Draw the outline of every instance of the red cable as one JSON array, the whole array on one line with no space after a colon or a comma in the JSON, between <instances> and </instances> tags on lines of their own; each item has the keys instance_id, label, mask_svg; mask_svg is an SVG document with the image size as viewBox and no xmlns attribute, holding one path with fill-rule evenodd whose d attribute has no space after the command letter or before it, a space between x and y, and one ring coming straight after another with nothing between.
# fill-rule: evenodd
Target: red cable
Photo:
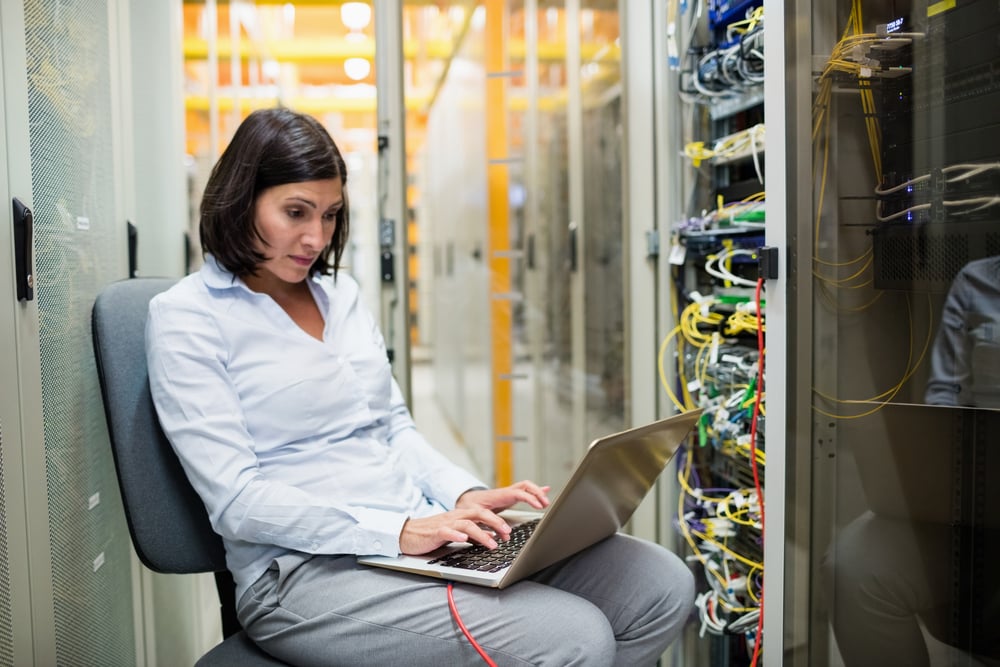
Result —
<instances>
[{"instance_id":1,"label":"red cable","mask_svg":"<svg viewBox=\"0 0 1000 667\"><path fill-rule=\"evenodd\" d=\"M453 583L449 582L447 586L447 591L449 607L455 620L462 632L476 651L490 667L497 667L496 663L494 662L473 637L463 622L459 614L454 600L453 589Z\"/></svg>"},{"instance_id":2,"label":"red cable","mask_svg":"<svg viewBox=\"0 0 1000 667\"><path fill-rule=\"evenodd\" d=\"M764 499L759 476L757 457L757 425L763 391L765 350L763 325L761 309L761 293L764 282L763 278L759 278L756 285L755 294L758 348L758 372L756 394L752 416L750 432L750 455L754 481L759 506L761 526L761 539L763 545L764 535ZM759 612L751 667L755 667L760 655L764 614L764 599L763 580L759 595Z\"/></svg>"}]
</instances>

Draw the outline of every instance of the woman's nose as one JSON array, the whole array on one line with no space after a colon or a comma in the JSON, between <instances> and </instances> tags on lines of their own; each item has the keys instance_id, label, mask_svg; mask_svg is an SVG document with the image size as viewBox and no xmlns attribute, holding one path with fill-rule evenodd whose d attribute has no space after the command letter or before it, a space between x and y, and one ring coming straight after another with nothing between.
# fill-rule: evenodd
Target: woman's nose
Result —
<instances>
[{"instance_id":1,"label":"woman's nose","mask_svg":"<svg viewBox=\"0 0 1000 667\"><path fill-rule=\"evenodd\" d=\"M325 246L326 242L323 223L321 218L318 216L310 220L310 221L303 231L302 239L304 244L310 247L317 248L321 248Z\"/></svg>"}]
</instances>

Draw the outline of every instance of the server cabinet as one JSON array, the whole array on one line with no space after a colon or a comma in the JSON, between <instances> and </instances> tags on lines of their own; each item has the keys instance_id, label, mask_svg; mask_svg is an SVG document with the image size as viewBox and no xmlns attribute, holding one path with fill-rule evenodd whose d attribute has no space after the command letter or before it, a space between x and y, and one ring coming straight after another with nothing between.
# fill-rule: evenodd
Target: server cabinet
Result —
<instances>
[{"instance_id":1,"label":"server cabinet","mask_svg":"<svg viewBox=\"0 0 1000 667\"><path fill-rule=\"evenodd\" d=\"M767 143L782 190L775 203L774 237L787 249L787 289L780 292L784 326L768 349L783 346L782 395L770 395L768 433L784 443L770 451L781 467L767 532L784 543L769 541L785 580L770 579L765 625L766 655L780 656L784 664L834 665L886 661L902 664L990 664L1000 653L991 629L1000 596L989 568L997 552L996 483L1000 476L993 442L997 413L997 258L1000 253L996 179L998 125L992 113L1000 87L995 65L1000 54L1000 10L990 1L821 1L785 3L780 14L783 29L768 56L768 118L781 118L783 144Z\"/></svg>"},{"instance_id":2,"label":"server cabinet","mask_svg":"<svg viewBox=\"0 0 1000 667\"><path fill-rule=\"evenodd\" d=\"M32 0L22 3L4 0L2 7L5 159L3 256L0 333L5 343L0 354L5 371L2 405L7 526L22 533L7 540L19 550L7 554L13 591L10 623L0 622L0 661L3 655L3 632L12 632L11 664L130 665L138 662L134 563L110 455L90 343L90 306L99 287L127 275L126 221L122 183L124 127L122 110L120 4L112 1L55 2ZM13 208L16 197L31 214L31 234L13 234L12 219L28 215ZM27 264L18 268L16 245L23 244ZM30 272L27 292L13 284ZM21 477L23 488L11 481Z\"/></svg>"}]
</instances>

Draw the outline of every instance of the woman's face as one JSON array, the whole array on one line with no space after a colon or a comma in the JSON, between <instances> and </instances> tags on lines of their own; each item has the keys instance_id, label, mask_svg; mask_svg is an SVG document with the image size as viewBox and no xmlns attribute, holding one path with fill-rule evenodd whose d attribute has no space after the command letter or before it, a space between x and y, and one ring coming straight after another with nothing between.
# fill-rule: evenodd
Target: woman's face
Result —
<instances>
[{"instance_id":1,"label":"woman's face","mask_svg":"<svg viewBox=\"0 0 1000 667\"><path fill-rule=\"evenodd\" d=\"M300 283L308 277L310 268L324 249L331 241L336 225L337 214L343 205L343 181L339 178L284 184L267 189L259 194L255 203L255 225L265 243L256 240L256 250L268 258L259 265L257 276L247 276L247 284L254 290L267 292L270 285L278 289L286 288L291 284Z\"/></svg>"}]
</instances>

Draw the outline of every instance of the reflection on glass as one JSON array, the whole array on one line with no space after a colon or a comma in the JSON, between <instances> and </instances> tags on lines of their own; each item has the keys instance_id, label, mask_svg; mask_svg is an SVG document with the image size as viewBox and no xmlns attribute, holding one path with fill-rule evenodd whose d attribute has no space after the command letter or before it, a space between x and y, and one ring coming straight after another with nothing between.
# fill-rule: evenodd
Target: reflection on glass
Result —
<instances>
[{"instance_id":1,"label":"reflection on glass","mask_svg":"<svg viewBox=\"0 0 1000 667\"><path fill-rule=\"evenodd\" d=\"M991 440L1000 428L1000 412L965 408L888 405L872 415L841 427L857 465L866 510L840 530L823 563L828 586L832 627L841 656L847 666L877 664L916 666L936 664L939 655L962 656L962 664L979 665L987 658L1000 658L1000 642L994 628L1000 617L1000 588L991 570L1000 541L999 491L990 481L1000 472L1000 451Z\"/></svg>"},{"instance_id":2,"label":"reflection on glass","mask_svg":"<svg viewBox=\"0 0 1000 667\"><path fill-rule=\"evenodd\" d=\"M833 594L832 624L840 652L847 666L868 664L929 665L934 644L959 649L976 658L1000 658L1000 644L991 628L1000 618L1000 587L989 571L1000 537L1000 519L992 483L1000 472L1000 453L991 440L1000 428L1000 413L955 408L959 406L1000 408L1000 260L1000 256L970 261L958 272L945 297L932 352L925 402L950 408L889 404L856 425L845 425L840 432L852 449L868 509L841 530L824 564Z\"/></svg>"},{"instance_id":3,"label":"reflection on glass","mask_svg":"<svg viewBox=\"0 0 1000 667\"><path fill-rule=\"evenodd\" d=\"M931 357L931 371L925 398L927 403L943 405L957 405L1000 408L1000 255L969 262L957 275L949 290L943 307L940 324Z\"/></svg>"}]
</instances>

